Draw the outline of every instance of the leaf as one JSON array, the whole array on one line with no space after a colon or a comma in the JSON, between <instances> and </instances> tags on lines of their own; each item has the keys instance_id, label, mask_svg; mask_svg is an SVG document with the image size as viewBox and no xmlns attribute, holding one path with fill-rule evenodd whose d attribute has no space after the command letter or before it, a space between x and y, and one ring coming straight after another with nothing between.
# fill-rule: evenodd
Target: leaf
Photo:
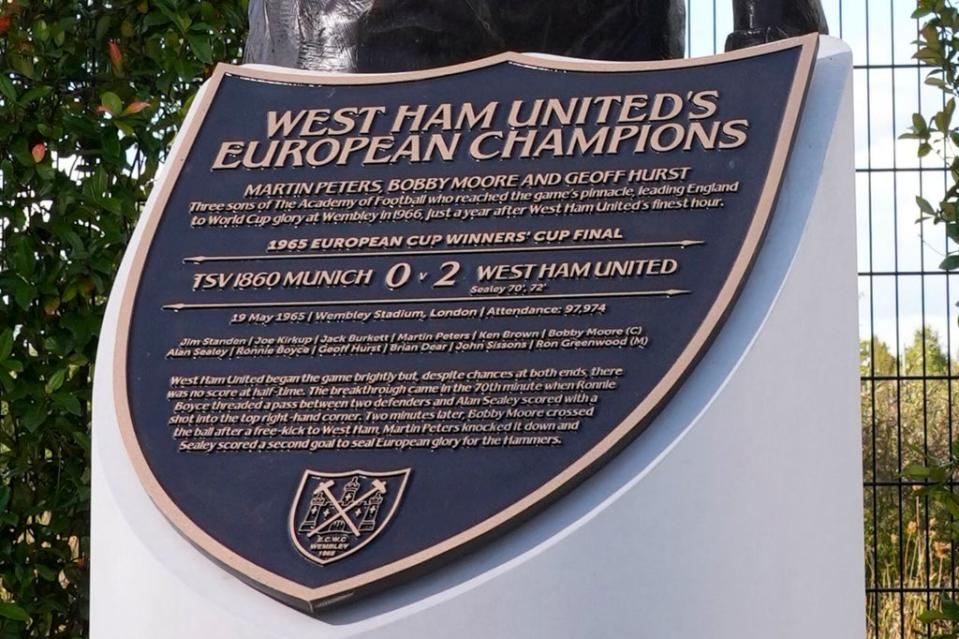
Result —
<instances>
[{"instance_id":1,"label":"leaf","mask_svg":"<svg viewBox=\"0 0 959 639\"><path fill-rule=\"evenodd\" d=\"M205 64L211 64L213 61L212 49L208 37L203 35L188 34L186 37L189 43L191 48L198 59Z\"/></svg>"},{"instance_id":2,"label":"leaf","mask_svg":"<svg viewBox=\"0 0 959 639\"><path fill-rule=\"evenodd\" d=\"M10 359L5 361L0 364L8 370L17 373L22 372L24 368L22 363L14 359Z\"/></svg>"},{"instance_id":3,"label":"leaf","mask_svg":"<svg viewBox=\"0 0 959 639\"><path fill-rule=\"evenodd\" d=\"M79 135L93 137L97 135L97 126L91 120L83 117L67 114L63 116L64 127L70 132Z\"/></svg>"},{"instance_id":4,"label":"leaf","mask_svg":"<svg viewBox=\"0 0 959 639\"><path fill-rule=\"evenodd\" d=\"M916 196L916 202L923 214L930 217L935 217L935 212L931 205L927 200L920 196Z\"/></svg>"},{"instance_id":5,"label":"leaf","mask_svg":"<svg viewBox=\"0 0 959 639\"><path fill-rule=\"evenodd\" d=\"M47 150L45 144L41 143L38 143L32 147L31 151L31 155L35 163L39 163L42 162L46 155Z\"/></svg>"},{"instance_id":6,"label":"leaf","mask_svg":"<svg viewBox=\"0 0 959 639\"><path fill-rule=\"evenodd\" d=\"M139 100L135 100L128 105L124 111L123 110L124 115L133 114L137 114L151 106L150 102Z\"/></svg>"},{"instance_id":7,"label":"leaf","mask_svg":"<svg viewBox=\"0 0 959 639\"><path fill-rule=\"evenodd\" d=\"M105 194L109 187L109 178L107 172L101 167L97 167L92 177L91 185L98 199L104 194Z\"/></svg>"},{"instance_id":8,"label":"leaf","mask_svg":"<svg viewBox=\"0 0 959 639\"><path fill-rule=\"evenodd\" d=\"M13 332L12 328L6 328L0 335L0 361L6 360L11 355L14 342Z\"/></svg>"},{"instance_id":9,"label":"leaf","mask_svg":"<svg viewBox=\"0 0 959 639\"><path fill-rule=\"evenodd\" d=\"M196 96L196 92L192 92L189 96L184 102L184 104L180 107L179 114L181 118L185 118L189 111L191 107Z\"/></svg>"},{"instance_id":10,"label":"leaf","mask_svg":"<svg viewBox=\"0 0 959 639\"><path fill-rule=\"evenodd\" d=\"M959 254L953 254L948 256L940 263L939 268L942 270L951 271L959 268Z\"/></svg>"},{"instance_id":11,"label":"leaf","mask_svg":"<svg viewBox=\"0 0 959 639\"><path fill-rule=\"evenodd\" d=\"M35 568L39 576L43 579L47 581L54 581L57 577L57 572L48 566L42 565L36 565Z\"/></svg>"},{"instance_id":12,"label":"leaf","mask_svg":"<svg viewBox=\"0 0 959 639\"><path fill-rule=\"evenodd\" d=\"M86 451L89 452L91 449L91 443L89 435L86 433L75 431L73 434L74 441Z\"/></svg>"},{"instance_id":13,"label":"leaf","mask_svg":"<svg viewBox=\"0 0 959 639\"><path fill-rule=\"evenodd\" d=\"M41 42L44 42L48 40L50 35L49 27L46 21L42 19L37 19L33 25L33 33L35 38Z\"/></svg>"},{"instance_id":14,"label":"leaf","mask_svg":"<svg viewBox=\"0 0 959 639\"><path fill-rule=\"evenodd\" d=\"M38 176L45 182L50 182L55 178L56 172L53 167L49 164L40 164L35 167Z\"/></svg>"},{"instance_id":15,"label":"leaf","mask_svg":"<svg viewBox=\"0 0 959 639\"><path fill-rule=\"evenodd\" d=\"M95 31L95 37L98 42L104 39L110 27L111 17L107 12L97 20Z\"/></svg>"},{"instance_id":16,"label":"leaf","mask_svg":"<svg viewBox=\"0 0 959 639\"><path fill-rule=\"evenodd\" d=\"M13 281L12 289L13 291L14 299L23 310L29 310L34 300L35 294L35 289L31 284L22 280Z\"/></svg>"},{"instance_id":17,"label":"leaf","mask_svg":"<svg viewBox=\"0 0 959 639\"><path fill-rule=\"evenodd\" d=\"M959 506L954 499L950 499L947 495L940 495L940 502L943 507L954 517L959 515Z\"/></svg>"},{"instance_id":18,"label":"leaf","mask_svg":"<svg viewBox=\"0 0 959 639\"><path fill-rule=\"evenodd\" d=\"M955 222L957 218L957 208L955 202L943 201L940 204L941 213L940 217L944 220L949 223L949 226L956 226Z\"/></svg>"},{"instance_id":19,"label":"leaf","mask_svg":"<svg viewBox=\"0 0 959 639\"><path fill-rule=\"evenodd\" d=\"M11 620L26 623L31 621L31 618L25 610L16 604L5 602L0 602L0 616Z\"/></svg>"},{"instance_id":20,"label":"leaf","mask_svg":"<svg viewBox=\"0 0 959 639\"><path fill-rule=\"evenodd\" d=\"M166 15L159 11L152 11L144 18L143 22L144 26L148 28L163 25L169 23L170 19Z\"/></svg>"},{"instance_id":21,"label":"leaf","mask_svg":"<svg viewBox=\"0 0 959 639\"><path fill-rule=\"evenodd\" d=\"M942 611L938 610L931 609L923 612L918 616L920 622L928 624L933 622L943 620L947 618Z\"/></svg>"},{"instance_id":22,"label":"leaf","mask_svg":"<svg viewBox=\"0 0 959 639\"><path fill-rule=\"evenodd\" d=\"M123 109L123 105L122 101L117 94L109 91L108 91L101 94L101 105L106 111L112 115L116 115L121 113Z\"/></svg>"},{"instance_id":23,"label":"leaf","mask_svg":"<svg viewBox=\"0 0 959 639\"><path fill-rule=\"evenodd\" d=\"M4 392L8 394L12 393L14 389L14 377L5 371L0 368L0 386L2 386ZM0 513L0 521L3 521L2 513Z\"/></svg>"},{"instance_id":24,"label":"leaf","mask_svg":"<svg viewBox=\"0 0 959 639\"><path fill-rule=\"evenodd\" d=\"M60 297L52 297L44 300L44 304L43 307L44 311L47 316L54 316L59 308L60 304Z\"/></svg>"},{"instance_id":25,"label":"leaf","mask_svg":"<svg viewBox=\"0 0 959 639\"><path fill-rule=\"evenodd\" d=\"M46 421L48 415L46 409L41 406L36 406L27 412L27 414L23 416L21 423L28 432L33 433Z\"/></svg>"},{"instance_id":26,"label":"leaf","mask_svg":"<svg viewBox=\"0 0 959 639\"><path fill-rule=\"evenodd\" d=\"M20 98L19 102L21 106L25 106L37 99L45 97L51 94L54 90L52 86L46 85L35 87L29 90Z\"/></svg>"},{"instance_id":27,"label":"leaf","mask_svg":"<svg viewBox=\"0 0 959 639\"><path fill-rule=\"evenodd\" d=\"M67 371L65 368L61 368L54 373L48 380L45 386L45 391L49 394L59 389L63 384L66 378Z\"/></svg>"},{"instance_id":28,"label":"leaf","mask_svg":"<svg viewBox=\"0 0 959 639\"><path fill-rule=\"evenodd\" d=\"M0 94L12 101L17 100L17 93L13 84L7 76L6 73L0 73Z\"/></svg>"},{"instance_id":29,"label":"leaf","mask_svg":"<svg viewBox=\"0 0 959 639\"><path fill-rule=\"evenodd\" d=\"M123 65L124 56L121 48L118 42L112 39L108 44L108 50L110 59L112 64L116 70L121 70Z\"/></svg>"},{"instance_id":30,"label":"leaf","mask_svg":"<svg viewBox=\"0 0 959 639\"><path fill-rule=\"evenodd\" d=\"M122 203L118 199L111 197L106 197L101 200L100 204L105 209L116 216L120 216L122 213Z\"/></svg>"},{"instance_id":31,"label":"leaf","mask_svg":"<svg viewBox=\"0 0 959 639\"><path fill-rule=\"evenodd\" d=\"M945 616L945 618L951 621L959 621L959 605L953 600L943 596L941 600L942 612Z\"/></svg>"},{"instance_id":32,"label":"leaf","mask_svg":"<svg viewBox=\"0 0 959 639\"><path fill-rule=\"evenodd\" d=\"M931 472L930 469L919 464L910 464L904 467L902 472L903 476L915 479L921 479L928 478Z\"/></svg>"},{"instance_id":33,"label":"leaf","mask_svg":"<svg viewBox=\"0 0 959 639\"><path fill-rule=\"evenodd\" d=\"M32 56L27 56L19 54L14 54L10 53L9 58L12 66L17 72L26 77L32 79L35 73L35 69Z\"/></svg>"},{"instance_id":34,"label":"leaf","mask_svg":"<svg viewBox=\"0 0 959 639\"><path fill-rule=\"evenodd\" d=\"M114 126L123 133L128 136L135 136L135 130L127 123L116 118L113 122Z\"/></svg>"},{"instance_id":35,"label":"leaf","mask_svg":"<svg viewBox=\"0 0 959 639\"><path fill-rule=\"evenodd\" d=\"M119 139L114 130L109 130L104 132L101 138L103 146L103 159L113 164L118 164L122 165L125 161Z\"/></svg>"},{"instance_id":36,"label":"leaf","mask_svg":"<svg viewBox=\"0 0 959 639\"><path fill-rule=\"evenodd\" d=\"M27 140L21 137L15 140L10 146L10 150L18 162L25 167L32 167L35 163L32 156Z\"/></svg>"}]
</instances>

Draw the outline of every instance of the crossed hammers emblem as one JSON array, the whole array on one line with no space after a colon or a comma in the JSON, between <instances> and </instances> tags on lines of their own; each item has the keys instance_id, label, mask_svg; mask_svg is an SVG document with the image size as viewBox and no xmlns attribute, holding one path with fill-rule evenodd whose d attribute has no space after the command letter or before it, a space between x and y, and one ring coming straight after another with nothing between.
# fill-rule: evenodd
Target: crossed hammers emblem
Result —
<instances>
[{"instance_id":1,"label":"crossed hammers emblem","mask_svg":"<svg viewBox=\"0 0 959 639\"><path fill-rule=\"evenodd\" d=\"M385 494L387 490L387 484L379 479L373 479L371 489L348 504L344 505L339 502L333 494L331 490L335 483L333 480L327 480L319 484L318 490L321 490L336 511L333 515L307 533L307 537L312 537L321 532L335 522L342 519L357 538L361 534L355 523L348 513L352 509L363 504L375 494Z\"/></svg>"}]
</instances>

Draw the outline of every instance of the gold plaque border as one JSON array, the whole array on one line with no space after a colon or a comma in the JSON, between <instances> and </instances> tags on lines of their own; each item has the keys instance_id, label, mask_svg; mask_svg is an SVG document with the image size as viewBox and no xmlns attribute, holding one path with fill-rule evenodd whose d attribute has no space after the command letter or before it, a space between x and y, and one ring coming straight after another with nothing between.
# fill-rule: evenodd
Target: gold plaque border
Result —
<instances>
[{"instance_id":1,"label":"gold plaque border","mask_svg":"<svg viewBox=\"0 0 959 639\"><path fill-rule=\"evenodd\" d=\"M473 62L418 72L360 75L340 75L218 64L193 110L189 125L181 131L156 194L143 212L144 232L137 246L121 300L114 361L114 393L116 413L124 444L139 478L151 499L182 535L220 564L277 598L309 611L343 600L373 584L416 567L492 533L511 520L518 519L536 505L555 497L630 440L644 420L672 394L706 347L730 308L751 266L764 235L775 203L801 112L819 42L818 33L710 57L648 62L603 62L557 58L508 52ZM544 485L497 514L444 541L405 558L348 579L315 588L306 587L274 573L235 553L192 521L166 493L148 465L136 437L127 393L127 354L133 305L146 259L164 209L223 78L228 75L272 82L312 85L366 85L408 82L463 73L504 63L557 71L619 72L665 70L716 65L794 48L802 50L760 201L741 250L717 298L688 345L648 396L596 446Z\"/></svg>"}]
</instances>

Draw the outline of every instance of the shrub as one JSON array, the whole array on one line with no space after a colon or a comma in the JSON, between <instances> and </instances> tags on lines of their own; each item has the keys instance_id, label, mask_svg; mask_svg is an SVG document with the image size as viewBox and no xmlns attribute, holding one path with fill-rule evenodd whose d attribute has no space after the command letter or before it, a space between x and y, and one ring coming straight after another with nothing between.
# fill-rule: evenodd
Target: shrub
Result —
<instances>
[{"instance_id":1,"label":"shrub","mask_svg":"<svg viewBox=\"0 0 959 639\"><path fill-rule=\"evenodd\" d=\"M103 3L68 0L7 0L0 4L0 639L31 637L80 637L87 636L89 508L90 401L93 363L104 307L118 262L159 166L194 93L217 61L237 61L247 25L245 0L109 0Z\"/></svg>"}]
</instances>

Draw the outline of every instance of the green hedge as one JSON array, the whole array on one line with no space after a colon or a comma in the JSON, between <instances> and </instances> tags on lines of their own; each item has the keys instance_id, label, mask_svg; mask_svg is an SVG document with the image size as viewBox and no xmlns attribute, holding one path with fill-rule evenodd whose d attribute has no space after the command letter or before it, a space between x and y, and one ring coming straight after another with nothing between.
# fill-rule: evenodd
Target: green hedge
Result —
<instances>
[{"instance_id":1,"label":"green hedge","mask_svg":"<svg viewBox=\"0 0 959 639\"><path fill-rule=\"evenodd\" d=\"M90 470L90 405L92 369L103 311L119 259L160 164L194 92L218 61L238 61L246 28L245 0L118 0L114 1L4 0L0 4L0 639L35 637L87 637Z\"/></svg>"}]
</instances>

